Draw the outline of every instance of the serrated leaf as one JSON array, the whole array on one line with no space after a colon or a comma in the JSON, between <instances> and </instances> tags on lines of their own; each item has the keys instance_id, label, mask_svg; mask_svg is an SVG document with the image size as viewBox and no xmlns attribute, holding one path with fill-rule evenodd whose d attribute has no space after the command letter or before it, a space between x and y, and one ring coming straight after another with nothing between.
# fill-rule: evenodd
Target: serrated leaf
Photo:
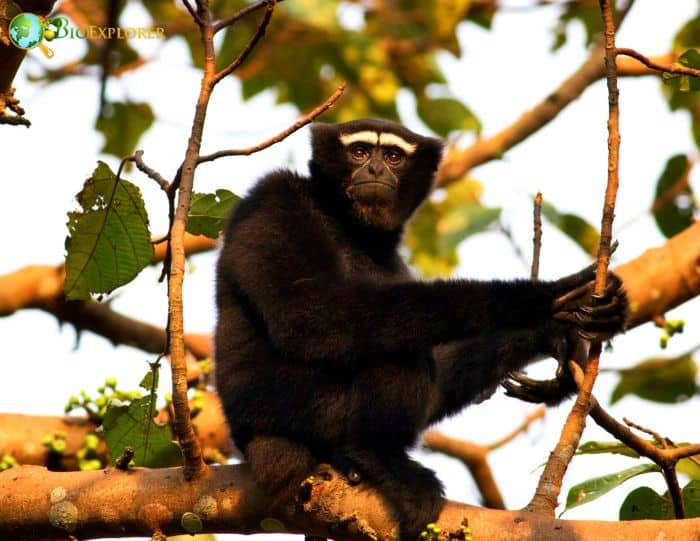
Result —
<instances>
[{"instance_id":1,"label":"serrated leaf","mask_svg":"<svg viewBox=\"0 0 700 541\"><path fill-rule=\"evenodd\" d=\"M687 180L689 168L689 162L686 155L675 155L668 160L662 173L657 183L652 212L657 226L664 235L669 238L690 226L694 220L693 215L696 208L694 202L693 192Z\"/></svg>"},{"instance_id":2,"label":"serrated leaf","mask_svg":"<svg viewBox=\"0 0 700 541\"><path fill-rule=\"evenodd\" d=\"M66 277L63 289L68 299L85 299L92 293L107 293L131 281L152 259L153 253L148 226L148 218L140 191L135 185L123 179L118 182L115 175L105 163L99 161L97 167L90 178L85 181L82 191L76 197L83 210L76 212L69 212L67 225L69 234L66 240Z\"/></svg>"},{"instance_id":3,"label":"serrated leaf","mask_svg":"<svg viewBox=\"0 0 700 541\"><path fill-rule=\"evenodd\" d=\"M179 446L173 441L173 437L169 425L157 425L153 419L155 396L146 396L132 401L130 405L109 405L103 420L104 438L113 464L123 454L126 447L131 446L134 450L134 461L137 466L156 467L165 467L182 465L182 457Z\"/></svg>"},{"instance_id":4,"label":"serrated leaf","mask_svg":"<svg viewBox=\"0 0 700 541\"><path fill-rule=\"evenodd\" d=\"M655 464L643 464L628 469L587 480L572 487L569 491L567 497L565 511L595 500L630 479L639 475L651 472L657 472L661 469Z\"/></svg>"},{"instance_id":5,"label":"serrated leaf","mask_svg":"<svg viewBox=\"0 0 700 541\"><path fill-rule=\"evenodd\" d=\"M570 238L587 253L593 256L597 253L600 237L598 230L580 216L568 213L560 213L551 203L543 202L542 207L542 213L549 222Z\"/></svg>"},{"instance_id":6,"label":"serrated leaf","mask_svg":"<svg viewBox=\"0 0 700 541\"><path fill-rule=\"evenodd\" d=\"M455 99L449 98L435 98L419 97L417 105L417 112L421 118L431 130L443 137L454 131L470 131L478 134L481 130L481 124L477 117L461 102Z\"/></svg>"},{"instance_id":7,"label":"serrated leaf","mask_svg":"<svg viewBox=\"0 0 700 541\"><path fill-rule=\"evenodd\" d=\"M619 371L621 378L611 395L611 404L615 403L628 394L633 394L645 399L662 403L676 403L690 399L697 391L695 380L698 368L690 353L676 358L654 358L643 361L632 368Z\"/></svg>"},{"instance_id":8,"label":"serrated leaf","mask_svg":"<svg viewBox=\"0 0 700 541\"><path fill-rule=\"evenodd\" d=\"M635 458L639 458L639 454L635 451L619 441L604 442L598 441L589 441L580 445L576 452L577 455L604 454L616 454Z\"/></svg>"},{"instance_id":9,"label":"serrated leaf","mask_svg":"<svg viewBox=\"0 0 700 541\"><path fill-rule=\"evenodd\" d=\"M107 105L108 116L99 117L96 122L95 128L103 134L105 139L101 152L122 158L133 153L143 133L149 129L154 120L154 115L149 103L124 102L126 103L112 102Z\"/></svg>"},{"instance_id":10,"label":"serrated leaf","mask_svg":"<svg viewBox=\"0 0 700 541\"><path fill-rule=\"evenodd\" d=\"M236 205L240 198L228 190L222 189L218 189L215 194L211 194L193 193L191 203L186 230L193 235L203 235L215 239L223 228L226 220L234 206Z\"/></svg>"}]
</instances>

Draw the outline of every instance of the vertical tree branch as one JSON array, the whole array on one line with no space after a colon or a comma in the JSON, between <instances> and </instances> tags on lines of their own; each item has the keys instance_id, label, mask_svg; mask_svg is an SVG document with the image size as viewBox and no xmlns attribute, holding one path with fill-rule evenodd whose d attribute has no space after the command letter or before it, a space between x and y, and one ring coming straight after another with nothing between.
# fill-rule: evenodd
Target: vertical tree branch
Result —
<instances>
[{"instance_id":1,"label":"vertical tree branch","mask_svg":"<svg viewBox=\"0 0 700 541\"><path fill-rule=\"evenodd\" d=\"M177 194L177 203L170 229L168 284L169 308L167 329L168 345L172 374L172 387L174 418L173 422L174 430L180 442L185 459L184 474L187 479L195 478L204 471L205 467L202 457L201 448L191 423L187 395L188 386L185 353L182 287L184 279L185 259L184 236L192 193L195 169L199 155L207 108L214 84L215 62L211 16L207 2L203 0L197 4L197 13L204 50L204 68L190 136L185 157L180 169L181 173Z\"/></svg>"},{"instance_id":2,"label":"vertical tree branch","mask_svg":"<svg viewBox=\"0 0 700 541\"><path fill-rule=\"evenodd\" d=\"M601 238L599 246L594 293L594 300L604 294L610 257L615 202L619 183L618 173L620 136L619 131L619 116L615 38L615 27L610 0L599 0L604 23L605 71L607 81L609 110L608 119L608 154L607 181L601 228ZM563 477L578 446L591 406L591 396L593 385L597 376L602 343L594 341L591 345L582 382L575 402L562 430L560 438L545 467L532 500L527 506L528 510L553 514L557 505Z\"/></svg>"},{"instance_id":3,"label":"vertical tree branch","mask_svg":"<svg viewBox=\"0 0 700 541\"><path fill-rule=\"evenodd\" d=\"M535 282L538 278L539 272L539 265L541 248L542 230L541 210L542 204L542 195L539 191L534 198L533 215L534 230L533 237L533 253L531 269L531 280Z\"/></svg>"}]
</instances>

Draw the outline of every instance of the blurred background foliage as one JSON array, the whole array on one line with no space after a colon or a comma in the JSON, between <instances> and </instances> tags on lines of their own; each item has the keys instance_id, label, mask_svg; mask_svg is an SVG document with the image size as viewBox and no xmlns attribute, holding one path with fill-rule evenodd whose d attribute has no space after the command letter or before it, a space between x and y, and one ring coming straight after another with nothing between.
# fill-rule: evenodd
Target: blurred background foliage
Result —
<instances>
[{"instance_id":1,"label":"blurred background foliage","mask_svg":"<svg viewBox=\"0 0 700 541\"><path fill-rule=\"evenodd\" d=\"M264 91L274 90L278 103L290 103L305 112L324 101L343 80L349 84L342 100L324 116L323 121L343 121L363 117L380 117L400 121L396 100L400 91L409 91L417 115L431 131L457 145L464 135L479 138L482 123L469 106L452 95L436 55L446 52L459 58L463 52L456 35L457 26L464 22L488 29L497 10L505 8L494 0L385 0L363 1L296 0L280 2L263 40L235 75L241 80L244 99L249 99ZM448 277L459 263L457 247L464 238L486 230L499 229L499 208L486 208L481 202L482 189L477 179L467 176L448 188L436 191L435 197L421 208L410 225L405 244L411 264L426 277ZM669 237L691 224L697 206L687 178L691 163L687 156L672 156L659 178L652 213L661 232ZM132 153L155 119L150 104L132 101L113 103L104 101L95 126L105 137L103 152L120 158ZM88 46L82 60L46 70L34 79L50 81L86 73L91 65L101 69L104 81L129 71L146 68L150 59L142 57L126 40L87 40ZM198 29L182 5L160 0L140 0L152 19L151 26L164 28L166 39L185 39L194 66L201 67L202 49ZM576 21L584 26L587 46L602 29L597 0L564 3L557 23L552 29L552 50L566 44L569 26ZM76 26L101 25L117 26L126 1L70 0L59 5ZM546 219L590 255L595 253L598 240L597 228L575 214L559 211L549 202L543 210ZM670 109L689 112L696 144L700 143L700 96L683 77L665 77L666 95ZM219 68L237 56L256 30L263 13L257 13L224 30L218 45ZM677 54L700 45L700 14L680 26L672 50ZM210 3L216 17L226 17L249 4L242 0L215 0ZM695 58L681 60L688 65L698 64Z\"/></svg>"}]
</instances>

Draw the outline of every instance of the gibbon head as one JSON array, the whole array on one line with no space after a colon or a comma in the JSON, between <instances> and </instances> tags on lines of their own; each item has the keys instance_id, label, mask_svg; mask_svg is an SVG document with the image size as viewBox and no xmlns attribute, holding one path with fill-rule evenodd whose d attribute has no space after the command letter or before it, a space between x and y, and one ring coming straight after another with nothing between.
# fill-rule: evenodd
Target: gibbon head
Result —
<instances>
[{"instance_id":1,"label":"gibbon head","mask_svg":"<svg viewBox=\"0 0 700 541\"><path fill-rule=\"evenodd\" d=\"M312 156L310 163L312 181L317 189L331 197L335 205L342 204L341 209L366 226L387 231L400 229L416 208L426 197L429 192L441 157L443 145L439 139L419 135L394 122L374 119L361 119L344 123L332 124L313 124L312 129Z\"/></svg>"}]
</instances>

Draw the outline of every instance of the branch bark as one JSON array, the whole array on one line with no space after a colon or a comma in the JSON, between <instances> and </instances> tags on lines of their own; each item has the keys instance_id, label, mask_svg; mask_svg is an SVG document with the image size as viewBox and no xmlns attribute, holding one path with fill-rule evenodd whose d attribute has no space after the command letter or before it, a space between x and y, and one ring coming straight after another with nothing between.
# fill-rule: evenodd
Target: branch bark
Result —
<instances>
[{"instance_id":1,"label":"branch bark","mask_svg":"<svg viewBox=\"0 0 700 541\"><path fill-rule=\"evenodd\" d=\"M271 513L268 499L255 486L245 466L224 466L211 469L182 489L183 470L179 468L152 470L138 469L71 473L50 472L41 467L25 466L0 473L0 492L3 496L3 504L0 508L0 537L5 541L16 541L29 538L62 539L69 533L81 539L119 536L151 536L157 529L169 535L186 533L180 523L184 513L194 513L202 522L201 532L263 533L282 523L287 532L304 532L333 538L340 541L376 539L394 541L397 528L390 511L376 492L361 485L350 487L335 475L328 481L314 480L302 494L302 503L290 511ZM530 513L482 509L449 501L436 524L444 531L457 531L464 516L468 518L473 538L479 541L545 539L552 541L579 541L583 539L633 539L637 541L697 541L700 537L700 519L661 521L604 522L600 521L563 521Z\"/></svg>"}]
</instances>

